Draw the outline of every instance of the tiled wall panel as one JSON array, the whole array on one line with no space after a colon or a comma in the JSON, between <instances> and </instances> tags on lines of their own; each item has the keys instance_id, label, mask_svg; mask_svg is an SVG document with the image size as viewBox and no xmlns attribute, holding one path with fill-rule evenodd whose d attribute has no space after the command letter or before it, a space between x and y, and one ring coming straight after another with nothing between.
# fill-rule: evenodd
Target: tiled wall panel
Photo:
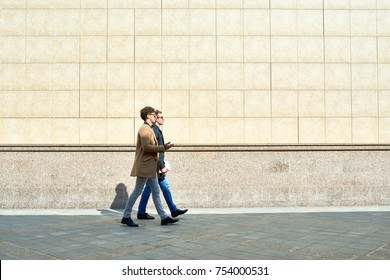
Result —
<instances>
[{"instance_id":1,"label":"tiled wall panel","mask_svg":"<svg viewBox=\"0 0 390 280\"><path fill-rule=\"evenodd\" d=\"M389 130L390 106L390 2L384 0L124 0L0 0L0 144L133 144L140 123L139 110L148 104L163 111L166 119L164 130L166 138L178 144L385 144L390 142Z\"/></svg>"}]
</instances>

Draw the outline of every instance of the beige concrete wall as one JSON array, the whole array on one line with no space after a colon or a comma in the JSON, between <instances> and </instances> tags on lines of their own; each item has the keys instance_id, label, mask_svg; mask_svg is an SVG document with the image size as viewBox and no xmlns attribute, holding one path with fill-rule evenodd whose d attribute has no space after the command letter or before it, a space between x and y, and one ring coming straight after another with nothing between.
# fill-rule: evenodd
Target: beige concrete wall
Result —
<instances>
[{"instance_id":1,"label":"beige concrete wall","mask_svg":"<svg viewBox=\"0 0 390 280\"><path fill-rule=\"evenodd\" d=\"M274 146L246 146L180 146L166 153L166 157L170 162L172 169L168 175L175 204L179 207L195 208L244 207L285 207L308 206L357 206L390 205L390 146ZM0 147L0 209L29 208L40 208L59 209L63 208L90 209L124 208L127 199L134 187L135 179L129 175L134 157L134 147L127 146L121 147L16 147ZM149 206L153 208L151 200Z\"/></svg>"},{"instance_id":2,"label":"beige concrete wall","mask_svg":"<svg viewBox=\"0 0 390 280\"><path fill-rule=\"evenodd\" d=\"M128 0L0 0L0 144L133 144L135 135L141 122L138 115L141 107L150 105L163 110L167 120L164 130L166 138L178 144L257 144L358 143L382 144L390 141L390 1L384 0Z\"/></svg>"}]
</instances>

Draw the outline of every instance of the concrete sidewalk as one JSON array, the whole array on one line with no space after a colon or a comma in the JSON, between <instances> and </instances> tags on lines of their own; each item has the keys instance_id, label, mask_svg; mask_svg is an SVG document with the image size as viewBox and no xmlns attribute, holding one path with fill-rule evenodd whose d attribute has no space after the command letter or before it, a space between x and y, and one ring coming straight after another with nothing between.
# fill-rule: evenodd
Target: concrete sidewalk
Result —
<instances>
[{"instance_id":1,"label":"concrete sidewalk","mask_svg":"<svg viewBox=\"0 0 390 280\"><path fill-rule=\"evenodd\" d=\"M132 217L141 227L131 228L120 224L122 212L109 209L65 210L28 210L0 209L0 259L41 260L59 259L86 260L124 260L128 259L169 260L235 260L257 259L262 260L337 260L341 259L390 260L390 207L386 206L376 207L329 207L307 208L205 209L189 209L188 213L180 217L180 222L167 226L160 226L160 220L153 209L147 210L157 218L153 220L137 220L134 212Z\"/></svg>"}]
</instances>

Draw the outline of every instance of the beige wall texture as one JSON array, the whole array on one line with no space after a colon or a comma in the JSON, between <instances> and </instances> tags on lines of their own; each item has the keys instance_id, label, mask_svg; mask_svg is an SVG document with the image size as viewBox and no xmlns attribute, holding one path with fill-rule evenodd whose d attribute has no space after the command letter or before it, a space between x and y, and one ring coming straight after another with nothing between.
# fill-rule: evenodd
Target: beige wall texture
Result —
<instances>
[{"instance_id":1,"label":"beige wall texture","mask_svg":"<svg viewBox=\"0 0 390 280\"><path fill-rule=\"evenodd\" d=\"M270 207L369 206L390 205L390 150L388 145L368 145L357 147L353 145L317 145L314 151L312 145L251 145L232 147L232 145L220 146L211 145L199 147L177 147L166 153L173 170L167 174L175 204L180 208ZM135 178L129 176L134 156L135 147L121 146L108 148L99 146L76 147L72 146L0 147L0 209L27 208L34 209L93 209L123 209L135 185ZM151 212L156 212L151 198L149 204ZM166 210L165 199L161 199Z\"/></svg>"},{"instance_id":2,"label":"beige wall texture","mask_svg":"<svg viewBox=\"0 0 390 280\"><path fill-rule=\"evenodd\" d=\"M162 110L166 119L164 130L165 138L179 144L329 144L341 143L354 144L390 144L390 1L386 0L0 0L0 144L133 144L140 123L139 110L147 104Z\"/></svg>"}]
</instances>

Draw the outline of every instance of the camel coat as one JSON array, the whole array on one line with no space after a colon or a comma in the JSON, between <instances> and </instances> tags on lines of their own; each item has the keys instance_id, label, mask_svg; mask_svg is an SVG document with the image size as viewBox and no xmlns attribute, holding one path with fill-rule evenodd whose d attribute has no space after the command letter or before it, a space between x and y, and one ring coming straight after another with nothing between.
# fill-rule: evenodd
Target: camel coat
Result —
<instances>
[{"instance_id":1,"label":"camel coat","mask_svg":"<svg viewBox=\"0 0 390 280\"><path fill-rule=\"evenodd\" d=\"M145 122L140 128L138 132L137 138L137 142L133 167L131 171L131 176L137 177L152 178L156 177L158 173L158 153L166 151L164 145L158 145L153 129Z\"/></svg>"}]
</instances>

